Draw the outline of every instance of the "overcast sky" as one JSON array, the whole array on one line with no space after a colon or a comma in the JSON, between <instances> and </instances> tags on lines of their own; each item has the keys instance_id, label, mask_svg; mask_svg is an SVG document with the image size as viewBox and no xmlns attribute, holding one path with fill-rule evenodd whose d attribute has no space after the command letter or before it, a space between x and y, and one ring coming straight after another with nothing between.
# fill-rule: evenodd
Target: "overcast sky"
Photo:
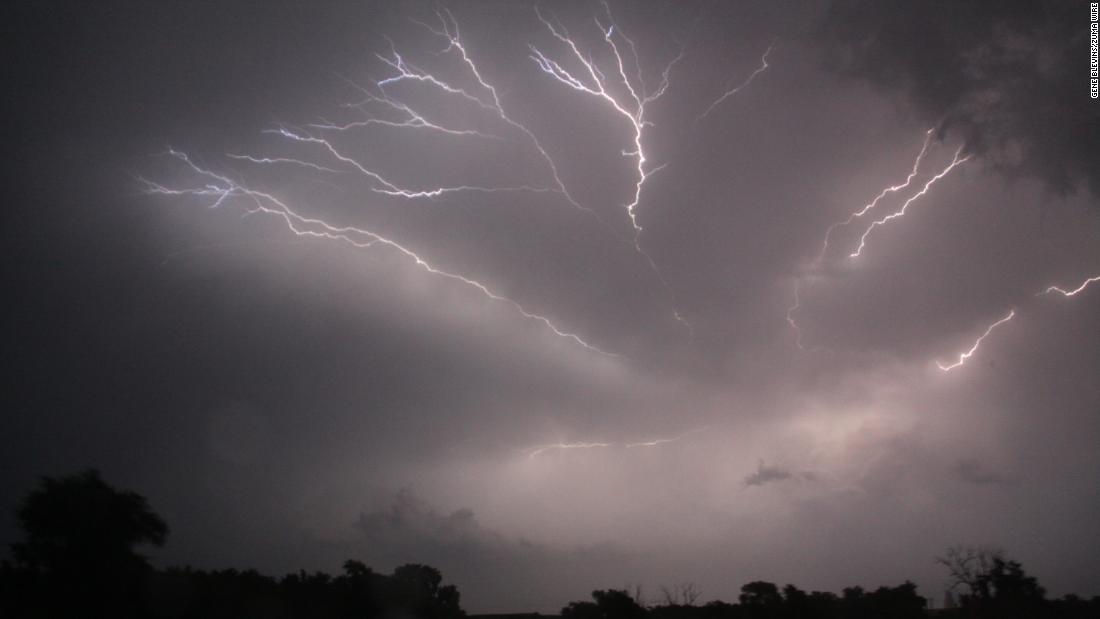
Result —
<instances>
[{"instance_id":1,"label":"overcast sky","mask_svg":"<svg viewBox=\"0 0 1100 619\"><path fill-rule=\"evenodd\" d=\"M1054 593L1100 594L1100 283L1065 296L1100 271L1100 107L1088 94L1088 5L1083 2L960 3L610 2L491 3L329 2L23 2L2 9L5 194L6 365L0 453L0 542L18 538L13 509L38 478L97 466L109 482L144 493L172 530L155 563L333 571L352 556L384 571L407 561L437 565L459 588L468 611L553 611L596 588L694 583L706 598L734 599L741 584L758 578L817 590L917 581L924 595L940 600L946 576L932 559L954 543L999 545ZM825 233L911 174L865 215ZM392 193L473 186L425 199Z\"/></svg>"}]
</instances>

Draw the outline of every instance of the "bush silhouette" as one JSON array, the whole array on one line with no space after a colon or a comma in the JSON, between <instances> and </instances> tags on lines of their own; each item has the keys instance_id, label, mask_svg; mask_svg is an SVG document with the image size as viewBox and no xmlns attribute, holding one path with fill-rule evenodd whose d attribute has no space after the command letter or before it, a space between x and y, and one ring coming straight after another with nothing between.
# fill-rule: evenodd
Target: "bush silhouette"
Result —
<instances>
[{"instance_id":1,"label":"bush silhouette","mask_svg":"<svg viewBox=\"0 0 1100 619\"><path fill-rule=\"evenodd\" d=\"M142 589L152 567L135 549L142 544L163 545L168 532L167 524L150 509L144 497L132 492L117 490L103 481L96 470L88 470L68 477L42 479L39 487L27 496L18 510L18 520L26 540L11 547L16 569L26 589L20 595L24 602L20 612L30 615L38 613L93 617L137 614L142 606Z\"/></svg>"}]
</instances>

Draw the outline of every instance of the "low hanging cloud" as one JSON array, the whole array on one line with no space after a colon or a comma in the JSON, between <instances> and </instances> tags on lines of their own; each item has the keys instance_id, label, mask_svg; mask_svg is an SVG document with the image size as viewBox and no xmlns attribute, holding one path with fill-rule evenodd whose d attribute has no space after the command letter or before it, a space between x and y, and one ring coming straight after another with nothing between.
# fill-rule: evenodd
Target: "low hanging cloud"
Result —
<instances>
[{"instance_id":1,"label":"low hanging cloud","mask_svg":"<svg viewBox=\"0 0 1100 619\"><path fill-rule=\"evenodd\" d=\"M758 463L756 471L745 477L744 482L746 486L762 486L769 483L788 480L793 478L792 472L782 467L774 465L767 465L762 459Z\"/></svg>"},{"instance_id":2,"label":"low hanging cloud","mask_svg":"<svg viewBox=\"0 0 1100 619\"><path fill-rule=\"evenodd\" d=\"M884 3L867 0L842 0L834 3L817 31L828 66L842 74L866 81L903 99L920 121L937 128L941 135L963 139L967 149L1009 176L1038 178L1053 192L1064 195L1086 186L1094 196L1100 196L1100 152L1094 146L1100 142L1100 109L1089 96L1088 35L1088 5L1054 0L992 4L977 1Z\"/></svg>"},{"instance_id":3,"label":"low hanging cloud","mask_svg":"<svg viewBox=\"0 0 1100 619\"><path fill-rule=\"evenodd\" d=\"M541 612L556 612L566 600L583 597L592 586L598 585L610 574L629 574L636 557L609 543L574 547L560 547L507 536L481 524L472 510L463 508L447 512L438 510L410 489L397 491L388 506L361 514L354 525L361 537L360 555L371 564L384 569L401 563L416 562L439 566L446 578L458 585L467 606L498 611L537 610ZM605 586L622 586L616 579Z\"/></svg>"}]
</instances>

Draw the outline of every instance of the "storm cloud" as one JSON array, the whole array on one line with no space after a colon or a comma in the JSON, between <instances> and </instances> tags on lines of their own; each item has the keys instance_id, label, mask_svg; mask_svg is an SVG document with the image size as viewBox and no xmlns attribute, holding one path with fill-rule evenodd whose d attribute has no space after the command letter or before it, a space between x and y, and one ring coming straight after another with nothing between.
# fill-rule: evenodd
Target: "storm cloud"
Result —
<instances>
[{"instance_id":1,"label":"storm cloud","mask_svg":"<svg viewBox=\"0 0 1100 619\"><path fill-rule=\"evenodd\" d=\"M1100 389L1098 284L1072 297L1043 290L1075 287L1099 269L1097 107L1087 94L1086 14L1081 3L887 3L610 2L513 2L452 2L442 16L431 2L122 3L25 3L3 8L8 150L11 174L5 285L12 302L2 435L14 438L0 456L0 542L18 538L12 508L37 477L97 466L109 482L144 493L173 530L156 563L285 571L336 568L351 557L384 571L407 561L436 564L461 591L468 611L554 611L597 588L693 582L706 598L734 599L741 583L763 579L817 590L914 582L938 600L945 576L931 559L953 544L998 544L1054 593L1099 594ZM609 37L624 55L623 74L654 93L668 68L668 88L646 107L644 185L640 193L634 117L558 79L532 48L592 85L582 61L591 57L608 80L620 75ZM895 212L959 154L965 159L858 246L869 216L840 225L890 186L912 183L880 200L872 216ZM291 137L329 136L340 153L402 188L462 187L421 199L400 196L316 142ZM458 38L508 115L502 119L447 35ZM403 69L430 73L472 99L412 78L379 85ZM954 370L942 371L1009 310L1015 313ZM402 103L452 133L403 126ZM629 88L617 81L607 92L632 106ZM580 61L550 27L576 38ZM323 127L372 120L346 133ZM275 199L302 217L279 215Z\"/></svg>"},{"instance_id":2,"label":"storm cloud","mask_svg":"<svg viewBox=\"0 0 1100 619\"><path fill-rule=\"evenodd\" d=\"M971 150L1007 174L1039 178L1053 191L1063 194L1085 188L1100 196L1100 158L1094 145L1100 141L1100 111L1088 95L1088 56L1087 3L1048 1L992 5L982 1L904 3L897 5L858 0L843 0L832 3L819 33L831 67L844 74L865 80L897 96L916 118L936 128L942 136L956 136Z\"/></svg>"}]
</instances>

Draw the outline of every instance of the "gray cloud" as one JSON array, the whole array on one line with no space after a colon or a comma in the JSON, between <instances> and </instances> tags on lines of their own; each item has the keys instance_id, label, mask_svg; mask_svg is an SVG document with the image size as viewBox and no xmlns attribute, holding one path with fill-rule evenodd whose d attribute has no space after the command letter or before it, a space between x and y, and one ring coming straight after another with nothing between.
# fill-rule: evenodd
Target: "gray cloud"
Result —
<instances>
[{"instance_id":1,"label":"gray cloud","mask_svg":"<svg viewBox=\"0 0 1100 619\"><path fill-rule=\"evenodd\" d=\"M990 4L981 1L884 3L865 0L834 1L819 32L832 66L843 73L866 80L898 96L920 121L936 127L942 135L954 136L1002 170L1013 175L1038 177L1053 191L1065 194L1083 185L1100 197L1100 155L1094 145L1100 141L1100 109L1088 95L1088 47L1087 8L1085 4L1055 0Z\"/></svg>"},{"instance_id":2,"label":"gray cloud","mask_svg":"<svg viewBox=\"0 0 1100 619\"><path fill-rule=\"evenodd\" d=\"M764 461L760 460L755 471L744 478L745 485L750 486L761 486L769 483L791 479L793 476L790 471L782 467L774 465L766 465Z\"/></svg>"},{"instance_id":3,"label":"gray cloud","mask_svg":"<svg viewBox=\"0 0 1100 619\"><path fill-rule=\"evenodd\" d=\"M389 506L361 514L354 527L362 538L361 542L351 539L344 546L355 550L374 565L394 565L407 562L422 562L439 567L459 586L465 601L473 607L501 611L536 610L542 612L557 612L566 600L584 596L596 582L618 582L607 578L608 573L629 573L637 559L612 544L577 546L551 546L521 538L510 538L482 525L471 510L463 508L442 514L408 488L396 492Z\"/></svg>"}]
</instances>

